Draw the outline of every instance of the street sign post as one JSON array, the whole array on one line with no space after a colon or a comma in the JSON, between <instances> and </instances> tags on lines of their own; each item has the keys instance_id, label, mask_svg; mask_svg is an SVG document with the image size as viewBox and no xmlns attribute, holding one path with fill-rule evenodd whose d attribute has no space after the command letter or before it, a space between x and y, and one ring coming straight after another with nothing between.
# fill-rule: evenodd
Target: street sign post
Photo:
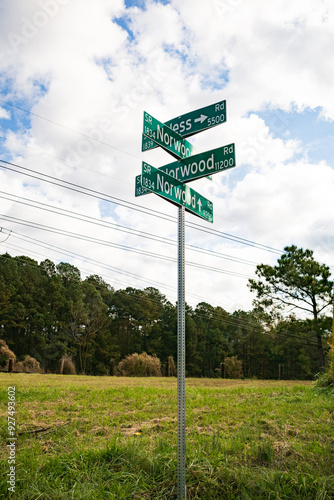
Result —
<instances>
[{"instance_id":1,"label":"street sign post","mask_svg":"<svg viewBox=\"0 0 334 500\"><path fill-rule=\"evenodd\" d=\"M166 125L181 136L185 138L207 129L218 125L226 121L226 100L224 100L216 103L179 116L165 122ZM146 151L157 147L156 143L147 137L143 136L142 141L142 151Z\"/></svg>"},{"instance_id":2,"label":"street sign post","mask_svg":"<svg viewBox=\"0 0 334 500\"><path fill-rule=\"evenodd\" d=\"M142 162L142 185L147 189L170 201L178 206L184 206L186 210L212 223L213 221L213 204L208 200L189 187L173 177L163 172L144 162Z\"/></svg>"},{"instance_id":3,"label":"street sign post","mask_svg":"<svg viewBox=\"0 0 334 500\"><path fill-rule=\"evenodd\" d=\"M144 111L143 134L170 153L176 158L185 158L190 156L196 152L195 148L185 139L179 134Z\"/></svg>"},{"instance_id":4,"label":"street sign post","mask_svg":"<svg viewBox=\"0 0 334 500\"><path fill-rule=\"evenodd\" d=\"M165 172L183 183L186 183L216 173L235 167L235 146L233 143L226 146L221 147L202 153L197 154L179 161L170 163L159 168L159 171ZM141 184L140 176L136 176L136 189L135 196L141 196L150 192L150 191Z\"/></svg>"},{"instance_id":5,"label":"street sign post","mask_svg":"<svg viewBox=\"0 0 334 500\"><path fill-rule=\"evenodd\" d=\"M177 407L177 446L178 450L177 455L177 500L185 500L186 496L186 491L185 464L186 460L185 439L185 360L185 207L179 207L178 212L178 297L177 320L177 331L178 335L177 346L177 392L178 396Z\"/></svg>"},{"instance_id":6,"label":"street sign post","mask_svg":"<svg viewBox=\"0 0 334 500\"><path fill-rule=\"evenodd\" d=\"M213 223L213 206L211 202L190 188L186 183L193 180L234 167L235 163L235 145L231 144L203 153L197 154L194 148L185 138L226 121L226 100L178 117L165 123L161 123L144 111L144 123L142 139L142 152L160 146L170 153L178 160L157 169L142 161L142 175L136 176L136 186L135 195L140 196L149 192L153 192L168 200L179 207L178 228L178 301L177 312L178 316L177 339L177 500L186 500L185 463L185 210L190 212L208 221Z\"/></svg>"}]
</instances>

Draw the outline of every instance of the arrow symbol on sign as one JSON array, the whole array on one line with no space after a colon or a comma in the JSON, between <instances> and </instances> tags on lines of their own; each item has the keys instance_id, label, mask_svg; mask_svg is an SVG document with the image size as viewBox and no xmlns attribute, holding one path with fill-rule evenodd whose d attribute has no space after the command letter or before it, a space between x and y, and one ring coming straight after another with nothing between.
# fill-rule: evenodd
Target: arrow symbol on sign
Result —
<instances>
[{"instance_id":1,"label":"arrow symbol on sign","mask_svg":"<svg viewBox=\"0 0 334 500\"><path fill-rule=\"evenodd\" d=\"M194 122L198 122L203 123L208 117L208 116L201 114L199 118L195 119Z\"/></svg>"},{"instance_id":2,"label":"arrow symbol on sign","mask_svg":"<svg viewBox=\"0 0 334 500\"><path fill-rule=\"evenodd\" d=\"M197 203L198 203L199 211L201 211L202 205L200 198Z\"/></svg>"}]
</instances>

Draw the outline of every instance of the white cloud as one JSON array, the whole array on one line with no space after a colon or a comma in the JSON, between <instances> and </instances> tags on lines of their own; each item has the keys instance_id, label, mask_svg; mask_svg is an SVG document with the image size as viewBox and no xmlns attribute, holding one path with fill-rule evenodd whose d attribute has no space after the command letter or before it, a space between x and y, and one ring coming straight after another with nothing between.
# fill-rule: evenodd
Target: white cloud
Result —
<instances>
[{"instance_id":1,"label":"white cloud","mask_svg":"<svg viewBox=\"0 0 334 500\"><path fill-rule=\"evenodd\" d=\"M173 0L167 5L148 0L145 9L125 6L123 1L89 0L15 0L2 6L0 42L4 49L0 62L1 98L33 112L29 114L1 103L0 118L12 119L6 131L6 120L1 123L6 139L1 156L8 155L20 165L117 198L140 209L155 210L174 218L172 222L109 203L8 171L0 171L1 184L7 192L120 224L176 241L176 208L152 194L141 198L134 198L134 177L140 173L142 159L158 167L171 161L168 154L158 149L141 153L141 134L144 109L162 121L221 100L227 99L227 123L188 139L201 151L235 142L237 167L214 177L212 182L204 180L194 182L192 187L214 202L214 225L209 225L190 215L186 220L201 224L203 231L187 228L187 242L254 262L274 262L278 255L230 241L228 234L280 249L292 242L315 249L318 257L333 265L332 245L334 233L330 206L333 190L333 164L311 162L308 158L308 145L292 133L284 135L289 128L289 115L305 109L321 109L321 119L334 120L333 71L334 6L325 0L307 1L214 0L206 3L199 0ZM120 285L146 286L151 281L161 283L161 290L176 300L176 264L150 257L148 252L176 257L176 247L68 218L1 199L0 213L130 246L147 252L146 256L81 241L1 221L1 225L50 243L146 278L147 283L72 257L78 266L109 277ZM227 308L250 308L252 298L246 287L247 279L188 266L187 271L187 301L194 305L202 299ZM187 251L192 261L247 276L254 272L254 267L205 254ZM272 114L266 122L257 114L265 109ZM37 246L20 242L28 251L42 251ZM67 258L54 251L43 249L52 258ZM206 232L211 228L225 234L220 236Z\"/></svg>"},{"instance_id":2,"label":"white cloud","mask_svg":"<svg viewBox=\"0 0 334 500\"><path fill-rule=\"evenodd\" d=\"M0 119L10 119L11 117L10 112L5 109L1 107L0 108Z\"/></svg>"}]
</instances>

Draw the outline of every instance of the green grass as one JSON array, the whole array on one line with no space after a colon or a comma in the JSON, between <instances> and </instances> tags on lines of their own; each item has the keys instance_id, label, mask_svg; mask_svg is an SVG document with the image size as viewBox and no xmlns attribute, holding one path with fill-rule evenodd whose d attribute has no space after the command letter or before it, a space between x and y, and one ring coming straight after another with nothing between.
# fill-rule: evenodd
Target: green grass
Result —
<instances>
[{"instance_id":1,"label":"green grass","mask_svg":"<svg viewBox=\"0 0 334 500\"><path fill-rule=\"evenodd\" d=\"M16 493L8 495L6 479L0 484L0 498L65 500L72 499L176 499L176 455L177 449L176 426L176 380L161 378L123 378L22 374L0 374L1 392L0 406L1 436L1 478L6 477L8 469L7 387L15 385L17 434L16 461ZM187 379L186 426L187 499L235 499L286 499L325 500L334 498L334 400L332 395L315 390L309 382L246 381Z\"/></svg>"}]
</instances>

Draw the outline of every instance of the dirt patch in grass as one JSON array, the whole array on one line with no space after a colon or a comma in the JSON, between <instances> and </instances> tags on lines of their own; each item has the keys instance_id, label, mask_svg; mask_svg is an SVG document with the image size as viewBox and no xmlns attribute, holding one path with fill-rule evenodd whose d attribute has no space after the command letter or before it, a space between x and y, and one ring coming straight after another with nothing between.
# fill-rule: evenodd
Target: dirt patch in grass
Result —
<instances>
[{"instance_id":1,"label":"dirt patch in grass","mask_svg":"<svg viewBox=\"0 0 334 500\"><path fill-rule=\"evenodd\" d=\"M90 433L96 436L103 436L110 435L112 432L110 428L111 427L103 426L96 426L89 430Z\"/></svg>"},{"instance_id":2,"label":"dirt patch in grass","mask_svg":"<svg viewBox=\"0 0 334 500\"><path fill-rule=\"evenodd\" d=\"M196 429L197 433L202 434L213 434L217 433L217 425L215 428L210 425L204 426L198 426L197 424Z\"/></svg>"},{"instance_id":3,"label":"dirt patch in grass","mask_svg":"<svg viewBox=\"0 0 334 500\"><path fill-rule=\"evenodd\" d=\"M141 434L143 431L151 429L158 430L163 430L166 424L171 422L175 422L178 420L175 418L163 417L161 418L155 418L149 421L142 422L137 425L128 427L123 427L120 429L123 435L129 436L137 434Z\"/></svg>"}]
</instances>

